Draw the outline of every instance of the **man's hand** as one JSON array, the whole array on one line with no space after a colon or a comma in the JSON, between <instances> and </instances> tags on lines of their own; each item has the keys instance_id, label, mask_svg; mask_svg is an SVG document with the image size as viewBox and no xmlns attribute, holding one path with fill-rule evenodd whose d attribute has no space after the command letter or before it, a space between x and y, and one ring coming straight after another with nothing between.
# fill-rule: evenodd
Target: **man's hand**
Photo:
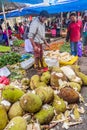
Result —
<instances>
[{"instance_id":1,"label":"man's hand","mask_svg":"<svg viewBox=\"0 0 87 130\"><path fill-rule=\"evenodd\" d=\"M40 52L40 48L39 48L36 46L34 46L34 51L36 52Z\"/></svg>"}]
</instances>

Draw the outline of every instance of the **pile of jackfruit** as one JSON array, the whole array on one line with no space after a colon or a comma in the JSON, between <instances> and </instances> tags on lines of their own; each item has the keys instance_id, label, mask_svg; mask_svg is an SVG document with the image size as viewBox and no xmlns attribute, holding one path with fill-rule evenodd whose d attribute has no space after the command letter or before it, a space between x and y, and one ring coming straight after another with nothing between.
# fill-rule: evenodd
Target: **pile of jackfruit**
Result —
<instances>
[{"instance_id":1,"label":"pile of jackfruit","mask_svg":"<svg viewBox=\"0 0 87 130\"><path fill-rule=\"evenodd\" d=\"M72 117L74 116L73 120L75 121L79 121L80 120L80 116L79 107L76 103L77 103L84 100L83 99L80 93L81 91L82 85L87 85L87 75L83 74L80 70L78 66L63 66L65 67L57 68L59 67L54 67L50 68L50 70L46 72L44 72L40 75L34 75L30 78L32 79L24 78L19 83L19 85L11 84L8 86L4 86L2 90L1 89L0 104L0 130L33 130L33 129L37 130L33 127L36 127L35 123L40 125L36 129L40 130L43 128L40 126L55 122L59 120L63 120L63 119L68 123ZM70 118L68 118L70 115L71 111L73 112L73 116ZM64 117L65 114L65 119Z\"/></svg>"}]
</instances>

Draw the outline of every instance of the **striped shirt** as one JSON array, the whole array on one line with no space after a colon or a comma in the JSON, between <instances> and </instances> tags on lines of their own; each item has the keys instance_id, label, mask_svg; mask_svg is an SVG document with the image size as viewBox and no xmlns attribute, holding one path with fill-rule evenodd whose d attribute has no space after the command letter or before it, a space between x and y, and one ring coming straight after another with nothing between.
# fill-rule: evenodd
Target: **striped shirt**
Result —
<instances>
[{"instance_id":1,"label":"striped shirt","mask_svg":"<svg viewBox=\"0 0 87 130\"><path fill-rule=\"evenodd\" d=\"M33 38L35 40L33 41L39 44L43 44L44 42L43 38L44 40L45 38L45 26L43 22L42 24L37 16L32 22L30 25L29 33L28 36L29 38Z\"/></svg>"}]
</instances>

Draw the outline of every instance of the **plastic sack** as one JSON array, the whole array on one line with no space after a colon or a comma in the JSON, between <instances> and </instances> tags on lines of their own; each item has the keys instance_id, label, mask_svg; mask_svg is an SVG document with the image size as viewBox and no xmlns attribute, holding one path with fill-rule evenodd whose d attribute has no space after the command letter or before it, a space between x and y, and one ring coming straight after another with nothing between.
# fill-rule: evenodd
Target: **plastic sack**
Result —
<instances>
[{"instance_id":1,"label":"plastic sack","mask_svg":"<svg viewBox=\"0 0 87 130\"><path fill-rule=\"evenodd\" d=\"M82 42L79 41L77 46L78 50L78 56L81 57L82 55Z\"/></svg>"},{"instance_id":2,"label":"plastic sack","mask_svg":"<svg viewBox=\"0 0 87 130\"><path fill-rule=\"evenodd\" d=\"M59 61L60 66L63 66L76 64L76 63L78 60L78 56L74 56L71 60L67 62L61 61Z\"/></svg>"}]
</instances>

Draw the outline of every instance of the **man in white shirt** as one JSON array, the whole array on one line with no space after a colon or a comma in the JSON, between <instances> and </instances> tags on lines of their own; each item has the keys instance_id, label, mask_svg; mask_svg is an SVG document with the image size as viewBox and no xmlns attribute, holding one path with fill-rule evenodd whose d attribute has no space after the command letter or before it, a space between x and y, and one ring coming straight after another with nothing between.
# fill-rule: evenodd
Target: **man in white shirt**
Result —
<instances>
[{"instance_id":1,"label":"man in white shirt","mask_svg":"<svg viewBox=\"0 0 87 130\"><path fill-rule=\"evenodd\" d=\"M42 44L46 44L48 47L49 45L45 39L45 23L44 25L45 20L49 17L49 15L47 11L41 11L39 16L34 19L30 25L29 34L28 36L32 44L34 50L34 54L35 60L36 68L39 69L39 61L40 61L42 68L43 66L43 51Z\"/></svg>"}]
</instances>

